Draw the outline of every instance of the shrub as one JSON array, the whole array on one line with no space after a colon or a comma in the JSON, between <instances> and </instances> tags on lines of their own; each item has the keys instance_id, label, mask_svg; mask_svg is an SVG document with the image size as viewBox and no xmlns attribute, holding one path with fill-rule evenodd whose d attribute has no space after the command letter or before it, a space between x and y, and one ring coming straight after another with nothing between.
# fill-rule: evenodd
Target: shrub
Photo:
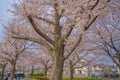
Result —
<instances>
[{"instance_id":1,"label":"shrub","mask_svg":"<svg viewBox=\"0 0 120 80\"><path fill-rule=\"evenodd\" d=\"M37 76L41 77L45 76L44 73L40 72L41 73L34 73L33 76Z\"/></svg>"}]
</instances>

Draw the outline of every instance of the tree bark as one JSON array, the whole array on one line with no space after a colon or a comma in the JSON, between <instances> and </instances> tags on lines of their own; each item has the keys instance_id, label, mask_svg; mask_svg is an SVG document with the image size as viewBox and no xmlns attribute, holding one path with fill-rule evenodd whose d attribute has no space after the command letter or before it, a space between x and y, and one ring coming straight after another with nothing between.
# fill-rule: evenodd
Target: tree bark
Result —
<instances>
[{"instance_id":1,"label":"tree bark","mask_svg":"<svg viewBox=\"0 0 120 80\"><path fill-rule=\"evenodd\" d=\"M47 66L45 66L44 75L45 73L45 78L47 78L47 74L48 70Z\"/></svg>"},{"instance_id":2,"label":"tree bark","mask_svg":"<svg viewBox=\"0 0 120 80\"><path fill-rule=\"evenodd\" d=\"M73 76L74 70L72 69L70 69L70 80L73 80Z\"/></svg>"},{"instance_id":3,"label":"tree bark","mask_svg":"<svg viewBox=\"0 0 120 80\"><path fill-rule=\"evenodd\" d=\"M34 66L32 66L31 72L31 76L33 76L34 70Z\"/></svg>"},{"instance_id":4,"label":"tree bark","mask_svg":"<svg viewBox=\"0 0 120 80\"><path fill-rule=\"evenodd\" d=\"M63 56L64 52L64 45L62 40L59 40L55 46L55 52L53 62L51 73L50 80L62 80L63 73L64 59L64 54Z\"/></svg>"},{"instance_id":5,"label":"tree bark","mask_svg":"<svg viewBox=\"0 0 120 80\"><path fill-rule=\"evenodd\" d=\"M10 75L10 80L14 80L15 74L14 76L16 69L15 65L16 66L14 63L12 66L11 77Z\"/></svg>"},{"instance_id":6,"label":"tree bark","mask_svg":"<svg viewBox=\"0 0 120 80\"><path fill-rule=\"evenodd\" d=\"M73 80L73 74L74 70L72 61L69 61L70 67L70 80Z\"/></svg>"},{"instance_id":7,"label":"tree bark","mask_svg":"<svg viewBox=\"0 0 120 80\"><path fill-rule=\"evenodd\" d=\"M5 67L2 68L1 76L0 80L3 80L4 76Z\"/></svg>"},{"instance_id":8,"label":"tree bark","mask_svg":"<svg viewBox=\"0 0 120 80\"><path fill-rule=\"evenodd\" d=\"M62 80L62 76L63 72L62 74L63 70L63 66L64 62L62 57L61 56L59 57L53 61L53 64L51 72L50 80Z\"/></svg>"}]
</instances>

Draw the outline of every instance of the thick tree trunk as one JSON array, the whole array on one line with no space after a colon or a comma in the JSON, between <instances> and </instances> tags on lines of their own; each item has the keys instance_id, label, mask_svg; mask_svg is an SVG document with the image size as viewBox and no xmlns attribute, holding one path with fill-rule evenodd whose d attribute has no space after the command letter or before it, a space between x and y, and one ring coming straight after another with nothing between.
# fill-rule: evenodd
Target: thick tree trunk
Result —
<instances>
[{"instance_id":1,"label":"thick tree trunk","mask_svg":"<svg viewBox=\"0 0 120 80\"><path fill-rule=\"evenodd\" d=\"M50 80L62 80L63 66L64 63L63 58L62 60L59 56L57 60L56 58L53 62L53 64L51 72Z\"/></svg>"},{"instance_id":2,"label":"thick tree trunk","mask_svg":"<svg viewBox=\"0 0 120 80\"><path fill-rule=\"evenodd\" d=\"M11 77L10 75L10 80L14 80L15 74L14 76L16 69L15 65L16 66L14 63L12 66Z\"/></svg>"},{"instance_id":3,"label":"thick tree trunk","mask_svg":"<svg viewBox=\"0 0 120 80\"><path fill-rule=\"evenodd\" d=\"M62 80L63 72L64 58L63 53L64 55L64 46L62 40L59 40L57 44L56 45L55 49L55 53L54 57L53 62L51 73L50 80Z\"/></svg>"},{"instance_id":4,"label":"thick tree trunk","mask_svg":"<svg viewBox=\"0 0 120 80\"><path fill-rule=\"evenodd\" d=\"M4 73L5 67L2 69L1 76L0 80L3 80L4 76Z\"/></svg>"}]
</instances>

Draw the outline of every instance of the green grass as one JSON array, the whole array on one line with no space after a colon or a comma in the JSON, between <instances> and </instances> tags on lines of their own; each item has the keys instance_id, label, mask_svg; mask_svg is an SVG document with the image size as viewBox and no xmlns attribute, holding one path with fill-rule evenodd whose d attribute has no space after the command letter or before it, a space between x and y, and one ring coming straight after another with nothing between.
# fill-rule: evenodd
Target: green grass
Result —
<instances>
[{"instance_id":1,"label":"green grass","mask_svg":"<svg viewBox=\"0 0 120 80\"><path fill-rule=\"evenodd\" d=\"M31 76L30 74L25 77L29 78L45 78L45 77L44 73L40 72L36 73L35 73Z\"/></svg>"},{"instance_id":2,"label":"green grass","mask_svg":"<svg viewBox=\"0 0 120 80\"><path fill-rule=\"evenodd\" d=\"M95 78L74 78L74 80L101 80L103 79ZM71 80L68 78L63 78L63 80Z\"/></svg>"},{"instance_id":3,"label":"green grass","mask_svg":"<svg viewBox=\"0 0 120 80\"><path fill-rule=\"evenodd\" d=\"M44 74L41 72L37 73L35 73L31 76L32 75L27 75L26 78L31 78L33 80L48 80L48 78L46 78Z\"/></svg>"},{"instance_id":4,"label":"green grass","mask_svg":"<svg viewBox=\"0 0 120 80\"><path fill-rule=\"evenodd\" d=\"M29 76L25 76L28 78L32 78L34 80L50 80L48 78L50 77L45 78L45 75L43 73L39 72L40 73L34 73L33 76L27 75ZM96 78L74 78L74 80L104 80L106 79ZM67 78L63 78L63 80L70 80L70 78L68 76Z\"/></svg>"},{"instance_id":5,"label":"green grass","mask_svg":"<svg viewBox=\"0 0 120 80\"><path fill-rule=\"evenodd\" d=\"M104 80L106 79L94 78L74 78L74 80ZM31 76L33 77L28 77L30 78L38 80L40 79L45 80L45 77L35 76ZM63 78L63 80L70 80L70 78ZM46 79L48 80L48 78Z\"/></svg>"}]
</instances>

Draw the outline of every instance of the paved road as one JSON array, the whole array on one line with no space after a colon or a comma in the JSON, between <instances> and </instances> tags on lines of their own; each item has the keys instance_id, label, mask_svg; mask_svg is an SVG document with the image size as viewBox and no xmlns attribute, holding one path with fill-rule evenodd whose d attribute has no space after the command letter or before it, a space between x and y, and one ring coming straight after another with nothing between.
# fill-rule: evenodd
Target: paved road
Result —
<instances>
[{"instance_id":1,"label":"paved road","mask_svg":"<svg viewBox=\"0 0 120 80\"><path fill-rule=\"evenodd\" d=\"M23 79L15 79L18 80L33 80L29 78L25 78Z\"/></svg>"}]
</instances>

